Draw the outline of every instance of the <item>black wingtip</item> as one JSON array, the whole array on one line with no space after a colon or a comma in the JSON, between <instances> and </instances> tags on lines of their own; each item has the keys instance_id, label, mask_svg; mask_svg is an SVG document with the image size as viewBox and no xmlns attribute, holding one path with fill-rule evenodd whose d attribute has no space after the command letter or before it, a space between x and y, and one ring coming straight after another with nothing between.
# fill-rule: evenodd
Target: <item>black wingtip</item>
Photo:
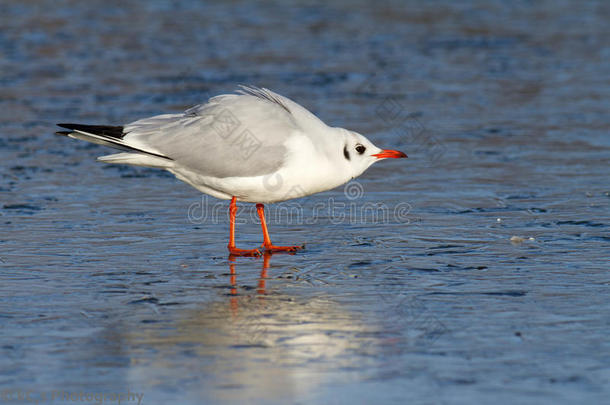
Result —
<instances>
[{"instance_id":1,"label":"black wingtip","mask_svg":"<svg viewBox=\"0 0 610 405\"><path fill-rule=\"evenodd\" d=\"M79 131L91 133L95 135L99 135L113 138L122 139L125 134L123 132L124 129L123 126L96 125L90 125L71 123L59 123L58 126L64 128L74 131Z\"/></svg>"},{"instance_id":2,"label":"black wingtip","mask_svg":"<svg viewBox=\"0 0 610 405\"><path fill-rule=\"evenodd\" d=\"M54 132L58 135L68 136L77 131L85 133L83 140L95 143L99 143L119 149L159 157L172 161L173 159L163 155L146 151L130 146L116 140L121 139L124 135L122 126L89 125L66 123L56 124L63 128L69 129L72 131L60 131ZM90 134L97 135L99 139L91 139L85 134Z\"/></svg>"}]
</instances>

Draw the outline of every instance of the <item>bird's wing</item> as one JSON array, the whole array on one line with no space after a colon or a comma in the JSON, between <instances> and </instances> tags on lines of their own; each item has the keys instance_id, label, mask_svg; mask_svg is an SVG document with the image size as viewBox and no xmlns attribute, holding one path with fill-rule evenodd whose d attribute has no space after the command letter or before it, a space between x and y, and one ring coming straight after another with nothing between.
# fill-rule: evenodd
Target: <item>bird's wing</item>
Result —
<instances>
[{"instance_id":1,"label":"bird's wing","mask_svg":"<svg viewBox=\"0 0 610 405\"><path fill-rule=\"evenodd\" d=\"M239 94L222 95L211 98L207 103L196 106L180 114L169 114L156 116L136 121L125 126L124 141L134 147L169 157L178 164L204 176L221 177L249 177L272 173L283 165L287 150L284 144L288 138L296 132L304 132L317 125L325 125L312 114L296 103L269 90L243 86Z\"/></svg>"}]
</instances>

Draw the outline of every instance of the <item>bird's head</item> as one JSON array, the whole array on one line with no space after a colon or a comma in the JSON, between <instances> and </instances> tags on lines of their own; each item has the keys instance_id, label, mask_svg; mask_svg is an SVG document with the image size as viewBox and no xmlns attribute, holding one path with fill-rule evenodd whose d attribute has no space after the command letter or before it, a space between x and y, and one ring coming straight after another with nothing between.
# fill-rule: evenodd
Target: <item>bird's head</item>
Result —
<instances>
[{"instance_id":1,"label":"bird's head","mask_svg":"<svg viewBox=\"0 0 610 405\"><path fill-rule=\"evenodd\" d=\"M350 167L353 179L363 173L369 166L378 161L389 158L408 158L405 153L395 150L385 150L381 149L376 146L364 136L353 131L344 130L343 135L344 143L342 152L344 163Z\"/></svg>"}]
</instances>

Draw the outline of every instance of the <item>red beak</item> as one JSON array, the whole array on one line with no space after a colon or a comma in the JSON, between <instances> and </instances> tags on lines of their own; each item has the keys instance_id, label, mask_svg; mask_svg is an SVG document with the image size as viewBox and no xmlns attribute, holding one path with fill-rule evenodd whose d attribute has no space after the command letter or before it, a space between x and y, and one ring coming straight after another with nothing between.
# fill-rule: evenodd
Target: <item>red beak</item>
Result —
<instances>
[{"instance_id":1,"label":"red beak","mask_svg":"<svg viewBox=\"0 0 610 405\"><path fill-rule=\"evenodd\" d=\"M400 151L392 150L383 150L379 153L371 155L378 158L378 159L389 158L407 158L406 154Z\"/></svg>"}]
</instances>

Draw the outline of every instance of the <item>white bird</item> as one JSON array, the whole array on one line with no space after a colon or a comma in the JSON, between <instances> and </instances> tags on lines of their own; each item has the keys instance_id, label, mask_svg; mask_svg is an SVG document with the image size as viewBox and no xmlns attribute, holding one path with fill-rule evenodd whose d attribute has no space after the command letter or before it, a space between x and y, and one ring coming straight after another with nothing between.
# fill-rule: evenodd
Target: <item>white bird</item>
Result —
<instances>
[{"instance_id":1,"label":"white bird","mask_svg":"<svg viewBox=\"0 0 610 405\"><path fill-rule=\"evenodd\" d=\"M272 203L305 196L335 188L360 175L375 162L387 158L407 158L403 152L378 148L362 135L346 129L328 126L305 108L297 103L265 88L240 86L236 93L216 96L179 114L164 114L142 119L123 126L91 125L64 123L57 125L71 131L59 131L58 134L120 149L125 152L99 157L98 161L165 169L183 181L204 193L220 199L230 199L230 235L228 248L231 255L257 256L264 252L286 251L293 252L304 246L276 246L271 243L264 216L264 203ZM261 221L264 241L260 249L238 249L235 245L235 230L236 201L257 203L257 211Z\"/></svg>"}]
</instances>

